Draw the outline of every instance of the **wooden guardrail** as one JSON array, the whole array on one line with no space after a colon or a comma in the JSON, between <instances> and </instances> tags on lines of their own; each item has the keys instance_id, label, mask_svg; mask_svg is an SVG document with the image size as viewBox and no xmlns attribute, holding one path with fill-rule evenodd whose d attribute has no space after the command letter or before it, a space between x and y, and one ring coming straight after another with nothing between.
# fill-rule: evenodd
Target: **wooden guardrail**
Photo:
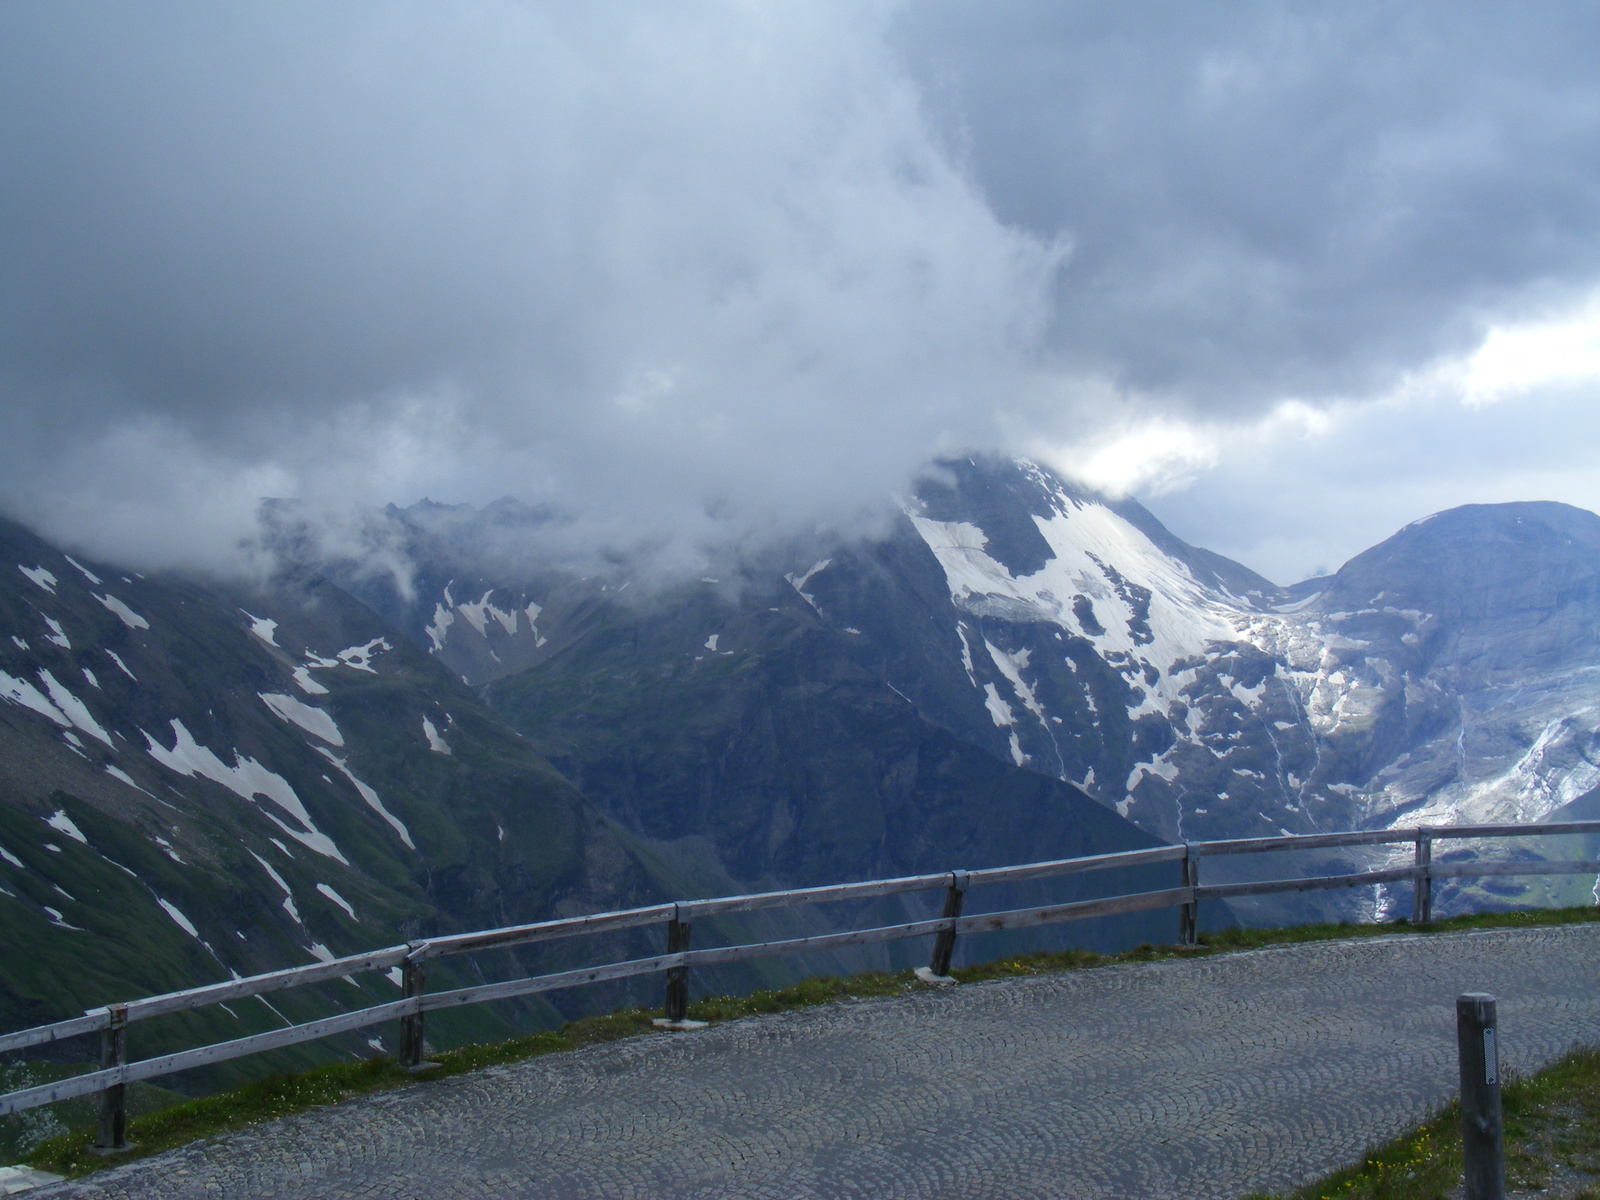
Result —
<instances>
[{"instance_id":1,"label":"wooden guardrail","mask_svg":"<svg viewBox=\"0 0 1600 1200\"><path fill-rule=\"evenodd\" d=\"M1600 822L1434 827L1197 842L1076 858L673 903L424 939L353 956L106 1006L67 1020L0 1035L0 1054L98 1032L102 1035L100 1069L0 1096L0 1116L78 1096L100 1093L99 1145L122 1147L126 1084L397 1020L401 1022L400 1064L413 1068L423 1066L426 1012L659 972L666 974L665 1026L686 1029L687 971L697 967L928 936L934 937L931 962L917 974L926 981L947 982L953 946L959 935L1019 928L1168 907L1180 908L1180 942L1193 945L1198 935L1198 904L1209 899L1413 881L1413 923L1425 926L1431 919L1432 882L1441 878L1600 872L1600 860L1433 862L1434 841L1600 833ZM397 966L401 972L401 999L264 1033L133 1062L126 1058L126 1030L133 1021ZM691 925L697 919L726 914L937 890L946 892L940 917L901 924L702 950L689 950ZM439 957L666 924L666 954L432 993L425 992L427 963ZM1165 863L1180 864L1180 886L1119 896L963 916L964 895L974 887ZM1206 857L1353 847L1414 842L1414 859L1406 865L1327 876L1211 884L1200 883L1200 862Z\"/></svg>"}]
</instances>

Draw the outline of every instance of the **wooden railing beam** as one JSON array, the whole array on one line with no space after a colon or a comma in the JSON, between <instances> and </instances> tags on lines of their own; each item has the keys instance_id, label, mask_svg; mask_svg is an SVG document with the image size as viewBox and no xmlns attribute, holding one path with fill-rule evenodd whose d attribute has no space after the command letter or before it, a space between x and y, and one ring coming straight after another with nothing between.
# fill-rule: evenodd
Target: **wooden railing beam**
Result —
<instances>
[{"instance_id":1,"label":"wooden railing beam","mask_svg":"<svg viewBox=\"0 0 1600 1200\"><path fill-rule=\"evenodd\" d=\"M1191 945L1198 939L1198 903L1204 899L1351 887L1408 880L1416 887L1412 920L1425 925L1430 919L1433 879L1600 872L1600 860L1435 862L1432 841L1600 833L1600 821L1509 826L1461 826L1244 839L1169 846L967 872L953 872L659 905L428 939L354 956L108 1006L65 1021L0 1035L0 1054L95 1032L103 1033L102 1066L83 1075L0 1096L0 1115L95 1092L102 1093L97 1139L107 1149L124 1145L126 1117L120 1090L131 1082L359 1029L393 1019L402 1020L400 1062L411 1067L425 1066L424 1012L662 971L668 972L667 1015L684 1025L688 968L934 935L930 973L947 977L953 944L960 934L1002 930L1177 906L1183 910L1180 940ZM126 1061L126 1026L131 1021L397 965L402 972L402 1000L226 1042L132 1063ZM441 956L664 923L669 923L666 955L428 994L424 990L427 961ZM690 917L893 895L945 887L944 911L939 919L730 947L689 950ZM1181 862L1180 887L963 917L964 895L970 887L1169 862ZM1373 845L1414 840L1416 859L1409 865L1339 875L1200 885L1199 859L1211 855Z\"/></svg>"}]
</instances>

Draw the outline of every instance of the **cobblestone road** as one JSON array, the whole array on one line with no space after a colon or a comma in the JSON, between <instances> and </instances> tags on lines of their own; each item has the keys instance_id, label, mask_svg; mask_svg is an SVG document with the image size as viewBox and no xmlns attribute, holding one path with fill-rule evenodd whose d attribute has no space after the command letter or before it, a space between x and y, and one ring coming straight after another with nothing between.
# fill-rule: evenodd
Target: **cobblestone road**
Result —
<instances>
[{"instance_id":1,"label":"cobblestone road","mask_svg":"<svg viewBox=\"0 0 1600 1200\"><path fill-rule=\"evenodd\" d=\"M727 1197L1224 1197L1289 1186L1352 1160L1450 1098L1455 1086L1454 997L1467 990L1498 995L1505 1065L1529 1070L1581 1042L1600 1040L1600 925L1536 930L1360 940L969 985L887 1001L848 1003L592 1048L354 1101L167 1154L33 1195L118 1198L237 1197Z\"/></svg>"}]
</instances>

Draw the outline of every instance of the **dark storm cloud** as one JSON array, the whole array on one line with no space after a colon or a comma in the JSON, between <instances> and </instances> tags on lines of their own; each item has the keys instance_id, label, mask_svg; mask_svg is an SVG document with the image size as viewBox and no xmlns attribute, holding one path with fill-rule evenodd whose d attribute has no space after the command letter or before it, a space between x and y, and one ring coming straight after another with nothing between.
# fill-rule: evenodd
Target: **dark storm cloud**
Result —
<instances>
[{"instance_id":1,"label":"dark storm cloud","mask_svg":"<svg viewBox=\"0 0 1600 1200\"><path fill-rule=\"evenodd\" d=\"M482 502L506 493L578 514L573 536L614 546L655 545L687 559L709 544L859 519L940 450L1070 441L1130 412L1247 420L1288 396L1361 399L1443 352L1469 348L1487 323L1569 300L1599 280L1594 11L1576 6L743 4L483 3L7 5L0 16L0 507L101 553L148 562L224 562L250 533L259 496L295 496L335 534L352 508L421 497Z\"/></svg>"},{"instance_id":2,"label":"dark storm cloud","mask_svg":"<svg viewBox=\"0 0 1600 1200\"><path fill-rule=\"evenodd\" d=\"M1600 270L1600 9L1589 3L1077 3L1047 0L981 5L940 1L908 6L893 33L1002 219L1072 239L1076 252L1060 287L1055 340L1068 362L1203 411L1246 410L1289 396L1363 395L1435 355L1468 349L1490 323L1593 289Z\"/></svg>"},{"instance_id":3,"label":"dark storm cloud","mask_svg":"<svg viewBox=\"0 0 1600 1200\"><path fill-rule=\"evenodd\" d=\"M929 452L996 439L993 410L970 399L1011 382L1041 328L1055 249L1001 225L931 137L912 86L882 43L883 12L873 5L613 4L532 6L488 4L10 7L0 14L0 136L9 168L0 184L0 382L7 404L5 505L58 531L171 557L170 510L215 517L202 558L238 536L255 487L273 486L328 508L421 496L480 502L508 492L584 513L608 541L715 540L876 509Z\"/></svg>"}]
</instances>

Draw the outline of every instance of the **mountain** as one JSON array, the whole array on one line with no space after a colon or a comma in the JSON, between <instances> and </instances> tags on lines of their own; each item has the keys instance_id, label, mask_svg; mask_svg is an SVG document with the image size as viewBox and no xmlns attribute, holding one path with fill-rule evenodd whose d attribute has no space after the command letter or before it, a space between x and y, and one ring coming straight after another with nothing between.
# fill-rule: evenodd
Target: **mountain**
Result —
<instances>
[{"instance_id":1,"label":"mountain","mask_svg":"<svg viewBox=\"0 0 1600 1200\"><path fill-rule=\"evenodd\" d=\"M1190 839L1590 814L1600 802L1600 517L1556 504L1469 506L1416 522L1327 577L1284 588L1174 536L1142 505L1080 489L1029 461L966 458L934 466L882 535L775 543L685 580L637 575L625 559L574 572L536 552L561 517L507 500L484 509L426 504L378 513L366 558L322 557L288 504L268 508L283 572L257 585L124 573L0 524L0 689L0 1020L15 1027L123 996L298 963L420 935L668 899L1084 854ZM937 895L811 912L726 918L695 930L696 945L924 916ZM1172 937L1171 912L964 943L957 953L977 957L1064 940L1107 948ZM477 1036L653 994L648 983L466 1013L438 1036ZM805 971L906 965L926 952L912 945L696 974L696 989L745 988ZM1409 899L1400 887L1254 903L1237 910L1247 920L1384 915ZM1439 907L1580 899L1588 880L1498 880L1439 889ZM1149 871L974 894L974 910L1149 886L1165 874ZM1208 878L1363 866L1403 848L1208 864ZM575 963L596 948L562 943L535 954L455 963L463 978ZM339 983L282 1006L295 1019L364 1001ZM250 1006L205 1019L250 1028L282 1019ZM656 949L653 931L620 938L613 951ZM362 983L368 1000L394 994L382 979ZM1537 843L1517 852L1570 855Z\"/></svg>"},{"instance_id":2,"label":"mountain","mask_svg":"<svg viewBox=\"0 0 1600 1200\"><path fill-rule=\"evenodd\" d=\"M742 872L767 868L801 852L780 848L802 779L865 723L832 667L895 697L910 718L1023 771L1064 782L1164 841L1469 821L1535 821L1597 785L1596 516L1556 504L1469 506L1416 523L1326 578L1280 588L1238 564L1180 541L1141 505L1084 491L1031 462L974 458L944 462L923 481L886 537L772 548L741 563L733 576L654 590L623 572L588 580L554 571L473 571L467 560L419 556L435 587L387 614L472 684L619 821L664 832L706 831ZM715 669L748 686L747 670L816 690L836 727L810 745L790 734L773 703L725 711L706 701L703 679ZM703 746L757 745L783 786L724 760L696 762L672 738ZM1398 891L1309 902L1345 916L1388 910ZM691 799L715 781L734 782L748 809L711 811ZM1500 882L1494 889L1535 898L1562 884ZM428 514L396 514L425 545ZM627 749L610 740L618 720L631 731ZM663 788L680 799L656 813Z\"/></svg>"},{"instance_id":3,"label":"mountain","mask_svg":"<svg viewBox=\"0 0 1600 1200\"><path fill-rule=\"evenodd\" d=\"M274 580L250 586L173 575L143 576L66 552L6 522L0 536L0 1028L58 1019L99 1003L386 946L408 938L741 890L1018 860L1036 849L1083 854L1152 844L1155 840L1059 781L1018 769L921 721L910 707L807 640L831 636L814 624L768 656L781 669L830 673L870 730L830 699L802 712L854 747L791 799L796 837L767 858L752 850L746 785L761 787L793 765L781 753L754 783L736 773L704 782L698 821L672 819L683 792L656 788L652 814L620 803L603 767L568 753L558 771L540 749L564 746L558 736L524 737L507 718L523 706L496 710L462 680L462 664L437 653L425 627L408 635L314 564L295 564ZM232 1036L396 996L394 980L364 978L259 1001L139 1026L137 1053ZM447 1014L429 1028L442 1041L495 1035L657 995L659 979ZM436 986L660 950L658 929L441 963ZM695 932L699 946L926 914L938 895L826 911L716 919ZM921 961L927 946L908 945L695 972L695 990L739 990L790 980L803 970L840 971ZM563 636L592 628L588 648L615 647L605 592L569 579ZM536 606L503 611L483 596L444 609L466 629L531 632ZM1071 930L1076 940L1115 947L1169 934L1170 922L1141 916ZM666 762L731 756L712 723L669 730ZM625 740L638 712L620 701L607 711L575 705L563 721L609 721L612 742ZM738 696L707 668L700 698L731 705ZM566 658L576 690L593 665ZM869 794L881 803L876 823L859 820ZM469 542L435 539L453 554L476 554ZM284 1065L313 1060L310 1047L279 1056ZM353 1035L339 1043L344 1053L371 1052ZM764 747L743 747L755 767Z\"/></svg>"},{"instance_id":4,"label":"mountain","mask_svg":"<svg viewBox=\"0 0 1600 1200\"><path fill-rule=\"evenodd\" d=\"M341 590L311 576L254 590L174 577L147 578L67 555L9 522L0 528L0 731L0 882L5 954L0 955L0 1022L7 1028L54 1019L112 999L308 962L422 935L655 901L671 895L670 881L579 793L442 665ZM487 1033L555 1015L541 1002L468 1017L461 1027ZM290 1015L358 1002L346 983L273 1001ZM220 1026L282 1023L260 1002L191 1019ZM367 1002L394 998L394 984L362 980ZM158 1045L180 1036L150 1025Z\"/></svg>"},{"instance_id":5,"label":"mountain","mask_svg":"<svg viewBox=\"0 0 1600 1200\"><path fill-rule=\"evenodd\" d=\"M1359 718L1372 727L1358 801L1367 822L1533 821L1600 784L1600 714L1600 516L1553 502L1460 507L1417 522L1345 564L1313 604L1317 623L1340 641L1348 691L1362 689Z\"/></svg>"}]
</instances>

